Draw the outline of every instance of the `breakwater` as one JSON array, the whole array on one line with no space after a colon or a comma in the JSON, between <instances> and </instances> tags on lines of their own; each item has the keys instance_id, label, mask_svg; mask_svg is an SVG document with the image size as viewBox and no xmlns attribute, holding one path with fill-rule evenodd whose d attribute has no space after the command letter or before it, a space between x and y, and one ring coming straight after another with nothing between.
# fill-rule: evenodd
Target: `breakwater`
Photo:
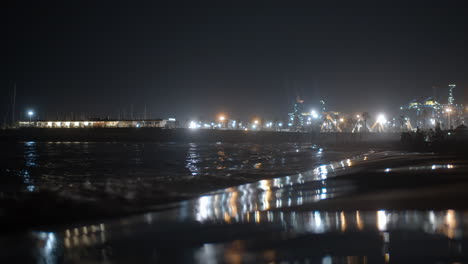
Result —
<instances>
[{"instance_id":1,"label":"breakwater","mask_svg":"<svg viewBox=\"0 0 468 264\"><path fill-rule=\"evenodd\" d=\"M333 145L336 144L380 144L394 144L400 141L400 133L329 133L307 132L293 132L259 131L225 130L207 130L201 129L197 130L185 129L137 128L75 128L71 129L55 128L22 128L20 129L12 129L0 131L0 141L7 141L72 142L84 141L93 142L164 142L230 142L235 143L239 142L260 143L275 143L288 142L309 143Z\"/></svg>"}]
</instances>

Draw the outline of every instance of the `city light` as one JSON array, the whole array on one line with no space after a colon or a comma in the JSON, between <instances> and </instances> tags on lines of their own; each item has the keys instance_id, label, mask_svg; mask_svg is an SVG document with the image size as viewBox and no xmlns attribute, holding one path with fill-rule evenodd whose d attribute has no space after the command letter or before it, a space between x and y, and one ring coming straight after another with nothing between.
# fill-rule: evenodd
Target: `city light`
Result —
<instances>
[{"instance_id":1,"label":"city light","mask_svg":"<svg viewBox=\"0 0 468 264\"><path fill-rule=\"evenodd\" d=\"M341 118L339 120L341 123L345 121L343 120L345 119Z\"/></svg>"},{"instance_id":2,"label":"city light","mask_svg":"<svg viewBox=\"0 0 468 264\"><path fill-rule=\"evenodd\" d=\"M318 113L314 110L313 111L312 109L311 114L314 119L317 119L319 117Z\"/></svg>"},{"instance_id":3,"label":"city light","mask_svg":"<svg viewBox=\"0 0 468 264\"><path fill-rule=\"evenodd\" d=\"M189 126L190 129L196 129L197 127L197 125L195 121L190 121Z\"/></svg>"},{"instance_id":4,"label":"city light","mask_svg":"<svg viewBox=\"0 0 468 264\"><path fill-rule=\"evenodd\" d=\"M260 122L258 120L254 120L254 124L258 124Z\"/></svg>"},{"instance_id":5,"label":"city light","mask_svg":"<svg viewBox=\"0 0 468 264\"><path fill-rule=\"evenodd\" d=\"M280 127L284 126L282 125L284 124L280 122L278 125Z\"/></svg>"},{"instance_id":6,"label":"city light","mask_svg":"<svg viewBox=\"0 0 468 264\"><path fill-rule=\"evenodd\" d=\"M224 121L225 119L225 115L224 117L223 115L219 117L220 122L221 121Z\"/></svg>"},{"instance_id":7,"label":"city light","mask_svg":"<svg viewBox=\"0 0 468 264\"><path fill-rule=\"evenodd\" d=\"M27 113L29 117L29 121L31 122L32 117L34 114L34 112L30 110L27 112Z\"/></svg>"},{"instance_id":8,"label":"city light","mask_svg":"<svg viewBox=\"0 0 468 264\"><path fill-rule=\"evenodd\" d=\"M381 113L378 117L377 122L382 125L386 123L387 123L387 121L384 115L382 114Z\"/></svg>"}]
</instances>

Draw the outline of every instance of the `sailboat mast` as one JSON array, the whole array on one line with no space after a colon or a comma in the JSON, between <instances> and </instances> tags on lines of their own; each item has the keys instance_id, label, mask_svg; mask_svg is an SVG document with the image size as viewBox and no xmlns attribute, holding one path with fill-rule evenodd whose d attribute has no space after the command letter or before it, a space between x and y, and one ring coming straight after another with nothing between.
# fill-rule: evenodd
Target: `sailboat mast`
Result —
<instances>
[{"instance_id":1,"label":"sailboat mast","mask_svg":"<svg viewBox=\"0 0 468 264\"><path fill-rule=\"evenodd\" d=\"M12 126L16 125L15 124L15 111L16 95L16 82L14 82L13 92L12 111Z\"/></svg>"}]
</instances>

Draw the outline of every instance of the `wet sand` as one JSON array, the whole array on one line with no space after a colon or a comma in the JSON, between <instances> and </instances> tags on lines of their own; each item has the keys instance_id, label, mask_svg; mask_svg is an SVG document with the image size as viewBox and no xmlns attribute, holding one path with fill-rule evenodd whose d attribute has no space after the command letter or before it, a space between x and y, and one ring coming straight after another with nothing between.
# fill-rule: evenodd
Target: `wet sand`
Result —
<instances>
[{"instance_id":1,"label":"wet sand","mask_svg":"<svg viewBox=\"0 0 468 264\"><path fill-rule=\"evenodd\" d=\"M0 257L18 260L75 263L155 263L371 263L448 263L468 261L468 206L465 191L468 184L467 161L462 157L415 153L379 152L349 158L318 166L307 172L245 184L212 192L193 199L166 205L151 213L98 221L49 227L1 238L0 242L8 250L1 253Z\"/></svg>"}]
</instances>

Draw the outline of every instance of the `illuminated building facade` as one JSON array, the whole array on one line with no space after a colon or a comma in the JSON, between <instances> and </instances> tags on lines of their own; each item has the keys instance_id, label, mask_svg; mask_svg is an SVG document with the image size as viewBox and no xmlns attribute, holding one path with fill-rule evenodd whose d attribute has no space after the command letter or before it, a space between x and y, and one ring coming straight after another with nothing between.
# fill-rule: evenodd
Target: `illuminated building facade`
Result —
<instances>
[{"instance_id":1,"label":"illuminated building facade","mask_svg":"<svg viewBox=\"0 0 468 264\"><path fill-rule=\"evenodd\" d=\"M294 130L298 130L296 131L302 130L305 124L305 118L303 114L304 112L304 101L298 97L293 105L293 111L287 115L289 116L288 125L289 129Z\"/></svg>"},{"instance_id":2,"label":"illuminated building facade","mask_svg":"<svg viewBox=\"0 0 468 264\"><path fill-rule=\"evenodd\" d=\"M32 121L34 122L22 121L18 122L19 127L25 127L48 128L124 128L137 127L135 128L144 127L154 127L159 128L170 127L175 126L175 120L153 119L155 120L104 120L82 121Z\"/></svg>"},{"instance_id":3,"label":"illuminated building facade","mask_svg":"<svg viewBox=\"0 0 468 264\"><path fill-rule=\"evenodd\" d=\"M447 129L454 128L464 123L464 106L461 104L455 104L455 99L453 95L453 90L457 86L454 84L450 84L449 89L448 104L442 104L433 97L430 97L422 101L413 100L405 107L400 108L403 112L404 117L410 121L413 128L427 129L434 128L439 123L442 129Z\"/></svg>"}]
</instances>

